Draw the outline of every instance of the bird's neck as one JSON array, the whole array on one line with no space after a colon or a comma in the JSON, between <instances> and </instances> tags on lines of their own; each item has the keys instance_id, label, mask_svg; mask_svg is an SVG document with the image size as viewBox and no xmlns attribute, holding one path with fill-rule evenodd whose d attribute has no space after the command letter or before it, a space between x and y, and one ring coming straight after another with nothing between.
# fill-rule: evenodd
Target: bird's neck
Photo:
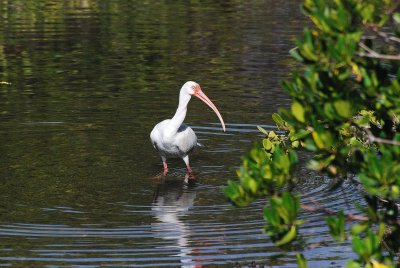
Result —
<instances>
[{"instance_id":1,"label":"bird's neck","mask_svg":"<svg viewBox=\"0 0 400 268\"><path fill-rule=\"evenodd\" d=\"M170 121L170 127L175 131L177 131L182 124L186 116L188 103L190 101L191 97L190 95L186 93L181 91L179 100L179 104L175 114L171 120Z\"/></svg>"}]
</instances>

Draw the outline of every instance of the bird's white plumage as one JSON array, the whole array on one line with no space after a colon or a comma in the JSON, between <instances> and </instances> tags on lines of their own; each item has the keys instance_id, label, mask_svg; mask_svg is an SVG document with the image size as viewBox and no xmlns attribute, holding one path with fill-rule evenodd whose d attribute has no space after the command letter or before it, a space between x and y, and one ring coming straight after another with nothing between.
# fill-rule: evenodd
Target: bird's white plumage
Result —
<instances>
[{"instance_id":1,"label":"bird's white plumage","mask_svg":"<svg viewBox=\"0 0 400 268\"><path fill-rule=\"evenodd\" d=\"M186 164L188 171L191 172L188 154L197 146L197 137L193 130L183 123L187 112L187 107L192 95L196 96L208 105L217 115L220 120L224 130L225 130L225 125L219 112L215 106L201 90L200 86L196 82L188 81L181 88L179 96L179 104L174 116L170 119L167 119L157 124L153 129L150 135L150 138L153 145L159 153L162 159L164 166L164 175L168 170L166 160L167 157L179 157L183 159Z\"/></svg>"},{"instance_id":2,"label":"bird's white plumage","mask_svg":"<svg viewBox=\"0 0 400 268\"><path fill-rule=\"evenodd\" d=\"M151 140L154 147L159 153L161 155L165 157L178 157L182 158L192 151L196 147L197 143L197 137L195 133L191 128L184 124L181 125L176 132L170 131L170 125L171 119L167 119L157 124L152 131L150 135Z\"/></svg>"}]
</instances>

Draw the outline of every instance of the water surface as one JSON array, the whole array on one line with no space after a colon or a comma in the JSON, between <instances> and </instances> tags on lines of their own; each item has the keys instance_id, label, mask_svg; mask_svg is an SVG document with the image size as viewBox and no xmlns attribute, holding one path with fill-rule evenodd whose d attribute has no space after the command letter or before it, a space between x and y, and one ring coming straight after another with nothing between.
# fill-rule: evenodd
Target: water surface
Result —
<instances>
[{"instance_id":1,"label":"water surface","mask_svg":"<svg viewBox=\"0 0 400 268\"><path fill-rule=\"evenodd\" d=\"M270 114L282 107L288 107L289 100L278 84L295 66L287 54L306 22L299 10L300 1L165 1L77 0L73 1L37 0L1 0L0 5L0 80L7 81L12 85L0 85L0 238L0 265L51 267L76 266L85 267L113 266L152 267L174 266L191 267L230 267L255 263L261 266L292 267L296 265L295 253L303 250L312 267L341 267L351 255L350 245L334 242L327 236L323 215L303 211L301 216L307 221L301 231L301 237L294 247L283 250L274 246L262 232L264 221L262 217L263 199L243 209L232 208L221 191L227 180L235 178L235 170L241 163L240 158L260 136L255 126L260 125L269 130L274 129ZM156 123L173 115L177 106L179 89L186 80L195 80L219 108L227 125L227 133L223 132L216 116L200 101L193 99L190 103L186 123L194 129L205 148L195 151L191 158L191 165L197 175L197 181L185 178L185 164L179 159L169 161L170 172L166 178L160 178L162 163L149 142L149 133ZM351 209L360 197L354 185L347 183L332 191L329 180L301 169L297 189L307 203L317 203L332 209Z\"/></svg>"}]
</instances>

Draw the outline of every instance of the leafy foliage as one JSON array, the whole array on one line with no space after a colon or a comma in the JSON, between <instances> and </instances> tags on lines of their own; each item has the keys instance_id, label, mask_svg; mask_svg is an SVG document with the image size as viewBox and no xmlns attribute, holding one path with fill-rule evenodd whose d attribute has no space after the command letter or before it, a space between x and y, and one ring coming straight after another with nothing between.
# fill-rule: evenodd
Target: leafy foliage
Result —
<instances>
[{"instance_id":1,"label":"leafy foliage","mask_svg":"<svg viewBox=\"0 0 400 268\"><path fill-rule=\"evenodd\" d=\"M353 219L342 211L326 217L330 233L337 240L351 239L357 259L348 262L347 267L393 267L399 252L400 222L396 203L400 197L400 140L399 127L400 105L399 61L400 43L400 13L394 12L400 3L389 0L305 0L302 8L314 26L304 29L303 36L297 40L297 47L291 50L290 54L305 67L302 74L294 73L291 80L283 81L282 85L293 101L289 109L282 109L272 118L284 135L258 128L265 136L261 145L256 145L243 160L243 164L238 172L239 182L229 181L224 191L234 204L243 206L257 198L267 196L268 204L264 211L265 230L278 247L294 241L302 221L297 219L301 205L300 198L287 190L295 180L295 171L298 164L297 151L307 151L313 153L307 165L310 169L337 177L345 177L350 174L355 176L365 192L366 207L360 210L365 216L357 218L360 222L352 226L350 236L346 230L346 222ZM306 267L306 262L303 255L298 255L299 267Z\"/></svg>"},{"instance_id":2,"label":"leafy foliage","mask_svg":"<svg viewBox=\"0 0 400 268\"><path fill-rule=\"evenodd\" d=\"M295 239L297 231L297 226L302 223L298 219L297 221L296 217L300 207L299 204L299 198L294 196L288 192L283 192L282 197L275 196L270 199L270 207L266 207L264 210L264 216L268 224L265 228L266 233L270 234L273 241L275 241L276 245L279 246L286 244Z\"/></svg>"}]
</instances>

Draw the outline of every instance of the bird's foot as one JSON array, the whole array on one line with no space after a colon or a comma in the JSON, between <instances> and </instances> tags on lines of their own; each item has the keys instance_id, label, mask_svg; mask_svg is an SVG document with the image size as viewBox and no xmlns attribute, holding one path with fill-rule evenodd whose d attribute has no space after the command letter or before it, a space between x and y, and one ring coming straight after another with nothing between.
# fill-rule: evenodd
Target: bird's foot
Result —
<instances>
[{"instance_id":1,"label":"bird's foot","mask_svg":"<svg viewBox=\"0 0 400 268\"><path fill-rule=\"evenodd\" d=\"M194 181L198 179L198 175L193 173L194 172L190 173L188 171L185 175L185 182Z\"/></svg>"},{"instance_id":2,"label":"bird's foot","mask_svg":"<svg viewBox=\"0 0 400 268\"><path fill-rule=\"evenodd\" d=\"M187 170L185 178L190 179L188 180L192 179L196 179L198 178L197 174L194 173L192 169L191 169L189 165L187 166Z\"/></svg>"}]
</instances>

